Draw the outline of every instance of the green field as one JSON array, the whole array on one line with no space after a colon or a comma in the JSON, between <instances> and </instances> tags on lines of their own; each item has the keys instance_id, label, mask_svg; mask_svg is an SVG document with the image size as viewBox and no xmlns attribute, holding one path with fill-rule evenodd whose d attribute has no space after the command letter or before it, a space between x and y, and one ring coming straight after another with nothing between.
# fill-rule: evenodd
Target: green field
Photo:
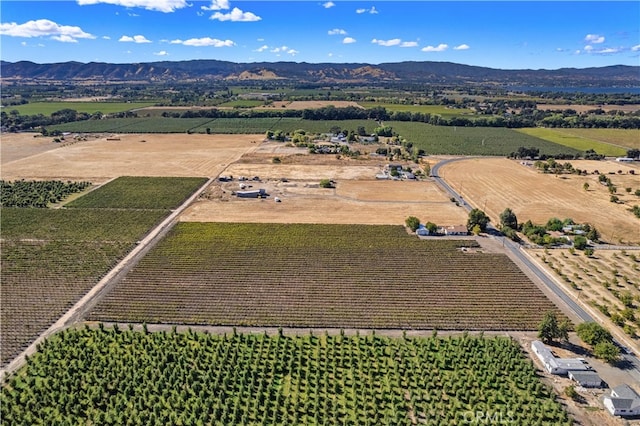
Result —
<instances>
[{"instance_id":1,"label":"green field","mask_svg":"<svg viewBox=\"0 0 640 426\"><path fill-rule=\"evenodd\" d=\"M210 223L180 222L96 306L88 318L92 321L287 327L486 330L535 330L545 311L560 312L505 254L469 253L459 250L461 246L478 247L474 240L421 240L407 233L403 226Z\"/></svg>"},{"instance_id":2,"label":"green field","mask_svg":"<svg viewBox=\"0 0 640 426\"><path fill-rule=\"evenodd\" d=\"M245 425L370 425L374 426L484 424L489 417L492 424L543 425L571 425L572 421L548 387L540 382L534 366L523 354L518 344L507 337L390 338L377 336L315 335L298 336L255 334L212 335L193 332L142 332L101 327L97 329L68 330L48 339L23 369L13 376L0 392L0 415L6 424L52 424Z\"/></svg>"},{"instance_id":3,"label":"green field","mask_svg":"<svg viewBox=\"0 0 640 426\"><path fill-rule=\"evenodd\" d=\"M426 114L439 115L445 118L448 118L460 116L472 116L476 113L474 111L466 108L448 108L443 105L412 105L370 102L358 102L358 104L365 108L369 109L377 107L382 107L391 112L401 111L406 112L418 112Z\"/></svg>"},{"instance_id":4,"label":"green field","mask_svg":"<svg viewBox=\"0 0 640 426\"><path fill-rule=\"evenodd\" d=\"M592 149L598 153L607 156L624 156L627 151L623 148L588 138L584 136L578 136L548 128L526 128L517 130L518 132L578 150L582 152Z\"/></svg>"},{"instance_id":5,"label":"green field","mask_svg":"<svg viewBox=\"0 0 640 426\"><path fill-rule=\"evenodd\" d=\"M555 128L554 131L564 134L583 138L621 147L627 149L631 148L640 149L640 130L634 129L576 129L578 128L565 129Z\"/></svg>"},{"instance_id":6,"label":"green field","mask_svg":"<svg viewBox=\"0 0 640 426\"><path fill-rule=\"evenodd\" d=\"M0 258L2 308L0 312L0 365L6 364L65 312L100 280L119 260L123 258L148 231L170 213L169 209L176 206L206 180L199 178L186 178L152 179L155 186L149 184L146 178L123 178L109 183L86 195L91 202L81 202L83 196L76 200L81 205L74 209L18 208L2 208L0 215L0 227L2 231ZM135 191L139 179L141 192ZM100 208L81 208L83 204ZM140 199L145 194L152 200ZM122 190L119 197L113 194ZM105 198L96 199L102 193Z\"/></svg>"},{"instance_id":7,"label":"green field","mask_svg":"<svg viewBox=\"0 0 640 426\"><path fill-rule=\"evenodd\" d=\"M67 204L67 208L108 209L171 209L180 205L194 192L206 182L207 178L141 177L128 177L124 176L116 179Z\"/></svg>"},{"instance_id":8,"label":"green field","mask_svg":"<svg viewBox=\"0 0 640 426\"><path fill-rule=\"evenodd\" d=\"M538 147L541 154L553 155L562 153L575 154L582 152L573 148L567 147L532 136L508 128L475 127L435 126L423 123L409 122L385 122L389 126L417 148L424 149L427 154L478 155L489 155L506 156L513 152L517 151L519 147Z\"/></svg>"},{"instance_id":9,"label":"green field","mask_svg":"<svg viewBox=\"0 0 640 426\"><path fill-rule=\"evenodd\" d=\"M8 107L7 110L16 110L22 115L33 115L42 114L48 116L55 112L65 109L71 109L80 112L92 114L99 112L106 114L130 111L130 110L152 106L152 102L60 102L37 102Z\"/></svg>"}]
</instances>

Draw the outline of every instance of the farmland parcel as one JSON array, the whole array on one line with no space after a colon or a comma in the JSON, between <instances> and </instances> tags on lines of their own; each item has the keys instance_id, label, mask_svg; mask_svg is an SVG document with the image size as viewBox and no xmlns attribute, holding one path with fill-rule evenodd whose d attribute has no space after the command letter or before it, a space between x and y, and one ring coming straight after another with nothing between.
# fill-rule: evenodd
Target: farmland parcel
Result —
<instances>
[{"instance_id":1,"label":"farmland parcel","mask_svg":"<svg viewBox=\"0 0 640 426\"><path fill-rule=\"evenodd\" d=\"M3 208L1 213L2 241L1 262L2 272L0 337L2 341L0 364L5 365L86 293L122 258L133 248L136 242L151 228L170 213L169 207L174 207L206 181L202 178L188 179L163 178L146 179L146 188L155 187L153 199L164 203L154 209L140 203L147 203L147 198L140 199L140 192L132 194L121 191L120 197L102 198L99 194L112 195L111 185L120 188L137 187L137 178L120 178L90 193L93 206L98 207L98 201L109 199L114 209L103 204L98 208L54 209L16 208ZM179 194L172 188L180 188Z\"/></svg>"},{"instance_id":2,"label":"farmland parcel","mask_svg":"<svg viewBox=\"0 0 640 426\"><path fill-rule=\"evenodd\" d=\"M214 335L197 333L152 333L104 328L100 329L68 330L49 339L21 373L1 389L0 410L3 420L16 424L54 423L89 424L123 424L130 422L153 424L364 424L377 425L424 424L431 425L476 423L480 416L516 424L571 425L570 419L548 388L539 381L532 363L525 359L518 344L505 337L410 338L396 339L374 336L296 336L253 334Z\"/></svg>"},{"instance_id":3,"label":"farmland parcel","mask_svg":"<svg viewBox=\"0 0 640 426\"><path fill-rule=\"evenodd\" d=\"M264 224L198 223L180 222L96 307L88 319L101 321L226 325L337 328L453 329L458 330L535 330L546 311L559 311L506 255L458 249L463 246L478 248L474 240L423 241L407 234L403 226Z\"/></svg>"}]
</instances>

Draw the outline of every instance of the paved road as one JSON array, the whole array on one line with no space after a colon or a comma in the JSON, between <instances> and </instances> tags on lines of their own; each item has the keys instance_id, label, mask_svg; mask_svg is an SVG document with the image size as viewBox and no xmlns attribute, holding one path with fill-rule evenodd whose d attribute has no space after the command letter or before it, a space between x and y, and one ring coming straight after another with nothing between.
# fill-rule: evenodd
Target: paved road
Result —
<instances>
[{"instance_id":1,"label":"paved road","mask_svg":"<svg viewBox=\"0 0 640 426\"><path fill-rule=\"evenodd\" d=\"M546 271L537 266L524 251L522 246L503 236L500 233L493 225L488 224L487 232L495 238L501 239L504 247L516 258L520 261L536 276L579 318L585 322L598 322L596 318L591 315L583 308L555 282L555 279L547 274ZM440 167L449 163L475 157L461 157L442 161L433 166L431 170L432 177L444 190L457 200L460 205L468 211L471 211L473 207L445 181L439 174ZM622 358L629 368L627 370L634 378L636 381L640 382L640 361L637 357L637 354L629 354L622 352ZM626 345L622 343L627 339L623 337L613 341L622 349Z\"/></svg>"}]
</instances>

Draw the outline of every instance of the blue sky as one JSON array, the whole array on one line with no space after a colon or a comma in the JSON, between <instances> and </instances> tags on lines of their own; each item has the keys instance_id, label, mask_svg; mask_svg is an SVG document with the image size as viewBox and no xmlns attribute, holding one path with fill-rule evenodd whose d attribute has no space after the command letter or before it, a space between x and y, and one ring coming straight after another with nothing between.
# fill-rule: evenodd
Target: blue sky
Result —
<instances>
[{"instance_id":1,"label":"blue sky","mask_svg":"<svg viewBox=\"0 0 640 426\"><path fill-rule=\"evenodd\" d=\"M128 0L4 1L0 3L0 58L12 62L27 60L39 63L72 61L120 63L212 59L240 62L353 62L374 64L405 61L443 61L505 69L554 69L566 67L580 68L621 64L640 65L640 2L636 1L535 1L531 2L515 1L338 1Z\"/></svg>"}]
</instances>

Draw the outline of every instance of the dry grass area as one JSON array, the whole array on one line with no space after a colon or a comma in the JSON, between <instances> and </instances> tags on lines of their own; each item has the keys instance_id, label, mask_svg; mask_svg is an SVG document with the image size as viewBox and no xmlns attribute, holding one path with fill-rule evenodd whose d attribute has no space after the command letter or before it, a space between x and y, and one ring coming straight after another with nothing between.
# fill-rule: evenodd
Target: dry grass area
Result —
<instances>
[{"instance_id":1,"label":"dry grass area","mask_svg":"<svg viewBox=\"0 0 640 426\"><path fill-rule=\"evenodd\" d=\"M545 250L537 249L529 251L545 269L556 276L564 285L566 291L582 302L591 306L608 325L610 329L617 328L619 333L626 333L629 338L640 331L640 250L596 250L593 256L589 257L578 251L573 254L567 249ZM635 339L635 351L640 353L640 343Z\"/></svg>"},{"instance_id":2,"label":"dry grass area","mask_svg":"<svg viewBox=\"0 0 640 426\"><path fill-rule=\"evenodd\" d=\"M598 183L598 175L593 174L585 176L542 174L531 166L523 166L519 161L502 158L476 158L450 163L441 169L441 176L470 202L475 206L485 211L494 223L499 223L499 214L507 207L511 208L522 223L528 220L540 224L546 223L549 218L556 217L561 219L570 218L579 223L591 223L600 231L603 240L615 243L640 244L640 229L639 220L628 210L633 204L640 204L640 199L632 193L640 187L640 176L628 174L632 166L612 161L570 161L574 166L592 172L596 169L602 173L610 170L615 175L609 175L613 184L618 187L618 193L621 203L611 203L608 188ZM589 184L589 189L585 191L583 187L585 182ZM625 191L626 186L632 188L631 194ZM617 174L617 170L621 170L622 174Z\"/></svg>"},{"instance_id":3,"label":"dry grass area","mask_svg":"<svg viewBox=\"0 0 640 426\"><path fill-rule=\"evenodd\" d=\"M570 109L574 110L578 112L584 112L597 109L601 109L607 112L609 111L616 110L627 112L634 112L640 110L640 105L636 104L622 105L582 105L560 104L537 104L537 109L542 110L560 111Z\"/></svg>"},{"instance_id":4,"label":"dry grass area","mask_svg":"<svg viewBox=\"0 0 640 426\"><path fill-rule=\"evenodd\" d=\"M8 180L23 179L58 179L103 181L110 178L121 176L216 176L229 165L246 153L256 149L258 144L252 142L261 139L263 135L200 135L170 134L142 134L102 135L97 138L70 144L55 144L42 138L27 137L23 134L13 135L2 134L2 178Z\"/></svg>"}]
</instances>

